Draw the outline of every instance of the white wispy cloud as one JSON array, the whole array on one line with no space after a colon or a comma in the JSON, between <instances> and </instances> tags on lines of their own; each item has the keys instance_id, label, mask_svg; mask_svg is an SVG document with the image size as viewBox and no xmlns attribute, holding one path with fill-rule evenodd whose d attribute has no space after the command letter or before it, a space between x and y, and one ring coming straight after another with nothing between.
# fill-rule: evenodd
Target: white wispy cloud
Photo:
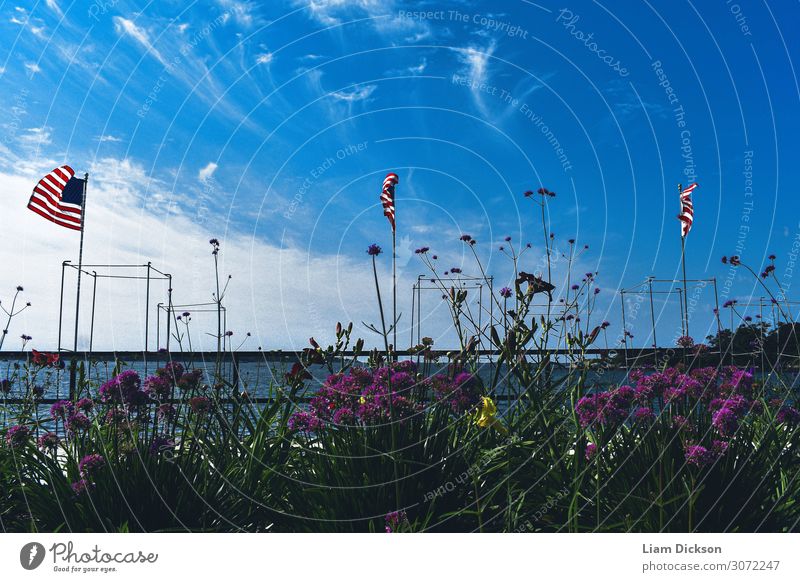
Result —
<instances>
[{"instance_id":1,"label":"white wispy cloud","mask_svg":"<svg viewBox=\"0 0 800 582\"><path fill-rule=\"evenodd\" d=\"M423 58L419 65L408 67L408 71L413 74L420 74L426 70L427 66L427 59Z\"/></svg>"},{"instance_id":2,"label":"white wispy cloud","mask_svg":"<svg viewBox=\"0 0 800 582\"><path fill-rule=\"evenodd\" d=\"M109 134L100 135L95 137L95 141L102 143L118 143L123 141L123 139Z\"/></svg>"},{"instance_id":3,"label":"white wispy cloud","mask_svg":"<svg viewBox=\"0 0 800 582\"><path fill-rule=\"evenodd\" d=\"M15 12L10 19L10 23L18 25L23 29L29 31L35 36L43 40L46 39L46 29L43 21L39 18L35 18L30 15L27 10L21 7L16 7Z\"/></svg>"},{"instance_id":4,"label":"white wispy cloud","mask_svg":"<svg viewBox=\"0 0 800 582\"><path fill-rule=\"evenodd\" d=\"M210 162L198 172L198 179L202 182L206 181L213 176L218 167L217 163Z\"/></svg>"},{"instance_id":5,"label":"white wispy cloud","mask_svg":"<svg viewBox=\"0 0 800 582\"><path fill-rule=\"evenodd\" d=\"M59 16L63 16L63 13L56 0L46 0L46 4L48 8L49 8Z\"/></svg>"},{"instance_id":6,"label":"white wispy cloud","mask_svg":"<svg viewBox=\"0 0 800 582\"><path fill-rule=\"evenodd\" d=\"M407 75L419 75L423 73L427 68L427 59L423 57L421 61L418 65L414 65L403 67L398 68L394 68L387 70L385 74L388 76Z\"/></svg>"},{"instance_id":7,"label":"white wispy cloud","mask_svg":"<svg viewBox=\"0 0 800 582\"><path fill-rule=\"evenodd\" d=\"M256 20L255 7L253 3L242 0L217 0L217 4L221 7L224 12L232 17L235 22L245 27L249 27L253 25Z\"/></svg>"},{"instance_id":8,"label":"white wispy cloud","mask_svg":"<svg viewBox=\"0 0 800 582\"><path fill-rule=\"evenodd\" d=\"M381 8L381 2L378 0L311 0L310 2L305 0L296 0L294 4L297 6L305 6L308 10L310 16L314 19L325 25L329 25L338 24L344 11L354 9L359 9L363 11L372 12Z\"/></svg>"},{"instance_id":9,"label":"white wispy cloud","mask_svg":"<svg viewBox=\"0 0 800 582\"><path fill-rule=\"evenodd\" d=\"M29 146L38 146L43 144L47 144L51 141L52 132L51 128L46 126L40 126L42 127L27 128L23 133L18 136L18 140L22 145Z\"/></svg>"},{"instance_id":10,"label":"white wispy cloud","mask_svg":"<svg viewBox=\"0 0 800 582\"><path fill-rule=\"evenodd\" d=\"M272 62L274 55L270 51L266 53L262 53L256 56L256 64L268 64Z\"/></svg>"},{"instance_id":11,"label":"white wispy cloud","mask_svg":"<svg viewBox=\"0 0 800 582\"><path fill-rule=\"evenodd\" d=\"M371 19L371 23L377 31L399 35L405 35L402 39L407 42L416 42L430 36L431 30L427 22L399 16L397 4L394 0L294 0L294 5L307 9L309 17L323 25L328 26L336 25L353 18L365 17Z\"/></svg>"},{"instance_id":12,"label":"white wispy cloud","mask_svg":"<svg viewBox=\"0 0 800 582\"><path fill-rule=\"evenodd\" d=\"M484 47L474 46L459 49L459 59L462 64L461 74L469 79L471 83L473 100L481 113L484 117L489 117L489 110L484 101L485 93L480 87L488 82L490 74L490 60L495 51L496 45L494 41L492 41Z\"/></svg>"},{"instance_id":13,"label":"white wispy cloud","mask_svg":"<svg viewBox=\"0 0 800 582\"><path fill-rule=\"evenodd\" d=\"M145 28L139 26L131 20L118 16L114 16L113 19L115 30L119 35L128 35L143 47L150 54L165 66L167 66L167 61L164 57L153 45L150 39L150 35Z\"/></svg>"},{"instance_id":14,"label":"white wispy cloud","mask_svg":"<svg viewBox=\"0 0 800 582\"><path fill-rule=\"evenodd\" d=\"M364 86L347 90L335 91L330 94L333 98L350 103L361 101L368 99L373 93L377 89L377 85L364 85Z\"/></svg>"}]
</instances>

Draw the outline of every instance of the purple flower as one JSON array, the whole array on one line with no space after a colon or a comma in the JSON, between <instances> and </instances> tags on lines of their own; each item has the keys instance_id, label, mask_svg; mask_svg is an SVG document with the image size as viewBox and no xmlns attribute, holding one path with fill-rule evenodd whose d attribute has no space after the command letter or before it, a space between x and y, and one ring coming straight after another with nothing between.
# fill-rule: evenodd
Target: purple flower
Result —
<instances>
[{"instance_id":1,"label":"purple flower","mask_svg":"<svg viewBox=\"0 0 800 582\"><path fill-rule=\"evenodd\" d=\"M688 432L693 431L693 425L689 419L682 415L675 415L673 418L673 427L679 430L684 430Z\"/></svg>"},{"instance_id":2,"label":"purple flower","mask_svg":"<svg viewBox=\"0 0 800 582\"><path fill-rule=\"evenodd\" d=\"M169 397L172 386L168 378L166 377L155 375L147 378L144 383L144 392L153 399L160 400Z\"/></svg>"},{"instance_id":3,"label":"purple flower","mask_svg":"<svg viewBox=\"0 0 800 582\"><path fill-rule=\"evenodd\" d=\"M504 238L505 242L510 242L512 240L511 236L507 236Z\"/></svg>"},{"instance_id":4,"label":"purple flower","mask_svg":"<svg viewBox=\"0 0 800 582\"><path fill-rule=\"evenodd\" d=\"M461 241L466 242L470 242L472 239L471 235L466 234L462 234L460 238Z\"/></svg>"},{"instance_id":5,"label":"purple flower","mask_svg":"<svg viewBox=\"0 0 800 582\"><path fill-rule=\"evenodd\" d=\"M8 429L6 436L6 443L13 448L18 448L23 446L28 442L30 435L30 430L27 426L15 425Z\"/></svg>"},{"instance_id":6,"label":"purple flower","mask_svg":"<svg viewBox=\"0 0 800 582\"><path fill-rule=\"evenodd\" d=\"M703 468L708 464L714 461L715 455L705 447L701 445L690 445L685 448L685 459L688 464L694 465L699 468Z\"/></svg>"},{"instance_id":7,"label":"purple flower","mask_svg":"<svg viewBox=\"0 0 800 582\"><path fill-rule=\"evenodd\" d=\"M724 455L727 451L729 447L729 443L727 441L717 440L712 440L712 453L718 458Z\"/></svg>"},{"instance_id":8,"label":"purple flower","mask_svg":"<svg viewBox=\"0 0 800 582\"><path fill-rule=\"evenodd\" d=\"M46 450L55 450L59 443L59 437L53 432L46 432L40 436L37 440L37 444L39 448Z\"/></svg>"},{"instance_id":9,"label":"purple flower","mask_svg":"<svg viewBox=\"0 0 800 582\"><path fill-rule=\"evenodd\" d=\"M579 422L584 429L592 425L607 426L614 426L619 424L627 418L629 409L635 396L634 390L628 386L623 386L618 389L605 392L600 392L588 395L580 399L576 405L576 410Z\"/></svg>"},{"instance_id":10,"label":"purple flower","mask_svg":"<svg viewBox=\"0 0 800 582\"><path fill-rule=\"evenodd\" d=\"M457 267L454 267L450 269L451 273L458 274L462 273L462 271L461 269Z\"/></svg>"},{"instance_id":11,"label":"purple flower","mask_svg":"<svg viewBox=\"0 0 800 582\"><path fill-rule=\"evenodd\" d=\"M597 452L597 446L595 443L589 442L586 446L584 455L586 460L590 460Z\"/></svg>"},{"instance_id":12,"label":"purple flower","mask_svg":"<svg viewBox=\"0 0 800 582\"><path fill-rule=\"evenodd\" d=\"M336 410L332 418L335 425L351 425L355 419L355 415L351 408L343 407Z\"/></svg>"},{"instance_id":13,"label":"purple flower","mask_svg":"<svg viewBox=\"0 0 800 582\"><path fill-rule=\"evenodd\" d=\"M142 400L140 391L141 381L137 372L133 370L126 370L105 383L100 388L99 392L101 400L105 403L120 403L127 405L138 404Z\"/></svg>"},{"instance_id":14,"label":"purple flower","mask_svg":"<svg viewBox=\"0 0 800 582\"><path fill-rule=\"evenodd\" d=\"M385 529L386 533L394 533L399 531L400 529L409 525L407 516L404 510L387 513L385 517Z\"/></svg>"},{"instance_id":15,"label":"purple flower","mask_svg":"<svg viewBox=\"0 0 800 582\"><path fill-rule=\"evenodd\" d=\"M794 426L800 424L800 412L795 407L787 406L780 409L776 415L776 419L778 423Z\"/></svg>"},{"instance_id":16,"label":"purple flower","mask_svg":"<svg viewBox=\"0 0 800 582\"><path fill-rule=\"evenodd\" d=\"M575 284L574 283L571 287L572 290L578 290L580 288L579 285Z\"/></svg>"},{"instance_id":17,"label":"purple flower","mask_svg":"<svg viewBox=\"0 0 800 582\"><path fill-rule=\"evenodd\" d=\"M418 254L425 254L430 250L429 247L424 246L415 250L415 253Z\"/></svg>"},{"instance_id":18,"label":"purple flower","mask_svg":"<svg viewBox=\"0 0 800 582\"><path fill-rule=\"evenodd\" d=\"M460 415L474 409L480 400L481 392L480 385L476 377L466 372L461 372L451 381L444 376L440 375L434 376L431 380L434 394L438 400L449 405L453 412Z\"/></svg>"},{"instance_id":19,"label":"purple flower","mask_svg":"<svg viewBox=\"0 0 800 582\"><path fill-rule=\"evenodd\" d=\"M177 385L182 390L190 392L196 390L199 386L202 379L202 369L195 369L183 374L179 379Z\"/></svg>"},{"instance_id":20,"label":"purple flower","mask_svg":"<svg viewBox=\"0 0 800 582\"><path fill-rule=\"evenodd\" d=\"M82 478L89 479L96 474L98 470L105 466L106 462L103 456L96 454L89 454L91 455L84 456L79 463L78 470Z\"/></svg>"},{"instance_id":21,"label":"purple flower","mask_svg":"<svg viewBox=\"0 0 800 582\"><path fill-rule=\"evenodd\" d=\"M84 414L79 412L69 416L65 424L66 429L72 433L87 430L91 425L91 420Z\"/></svg>"},{"instance_id":22,"label":"purple flower","mask_svg":"<svg viewBox=\"0 0 800 582\"><path fill-rule=\"evenodd\" d=\"M92 485L88 480L84 479L80 479L77 481L72 483L71 487L73 491L76 495L81 495L91 489Z\"/></svg>"},{"instance_id":23,"label":"purple flower","mask_svg":"<svg viewBox=\"0 0 800 582\"><path fill-rule=\"evenodd\" d=\"M127 419L127 415L124 409L116 408L116 407L108 410L105 417L105 422L108 424L116 424L121 422Z\"/></svg>"},{"instance_id":24,"label":"purple flower","mask_svg":"<svg viewBox=\"0 0 800 582\"><path fill-rule=\"evenodd\" d=\"M506 299L511 297L512 295L512 291L511 289L507 287L502 287L499 292L502 297Z\"/></svg>"},{"instance_id":25,"label":"purple flower","mask_svg":"<svg viewBox=\"0 0 800 582\"><path fill-rule=\"evenodd\" d=\"M184 368L182 364L176 361L170 361L162 368L156 370L156 375L167 380L173 384L176 385L178 381L184 373Z\"/></svg>"},{"instance_id":26,"label":"purple flower","mask_svg":"<svg viewBox=\"0 0 800 582\"><path fill-rule=\"evenodd\" d=\"M721 408L712 414L712 424L722 436L732 436L738 428L739 424L740 416L734 408L726 406L722 406Z\"/></svg>"},{"instance_id":27,"label":"purple flower","mask_svg":"<svg viewBox=\"0 0 800 582\"><path fill-rule=\"evenodd\" d=\"M91 412L94 407L94 403L92 399L84 397L78 400L76 404L77 410L88 413Z\"/></svg>"},{"instance_id":28,"label":"purple flower","mask_svg":"<svg viewBox=\"0 0 800 582\"><path fill-rule=\"evenodd\" d=\"M367 250L367 254L374 257L379 255L383 252L380 246L376 244L370 244Z\"/></svg>"},{"instance_id":29,"label":"purple flower","mask_svg":"<svg viewBox=\"0 0 800 582\"><path fill-rule=\"evenodd\" d=\"M154 456L157 456L163 452L175 450L175 441L171 438L167 436L156 436L150 445L149 449L149 453Z\"/></svg>"},{"instance_id":30,"label":"purple flower","mask_svg":"<svg viewBox=\"0 0 800 582\"><path fill-rule=\"evenodd\" d=\"M633 417L636 421L644 423L648 423L652 422L656 418L651 408L647 407L640 407L635 410Z\"/></svg>"},{"instance_id":31,"label":"purple flower","mask_svg":"<svg viewBox=\"0 0 800 582\"><path fill-rule=\"evenodd\" d=\"M50 413L51 417L55 420L64 419L72 414L74 410L74 406L72 402L68 400L59 400L52 405L50 409Z\"/></svg>"},{"instance_id":32,"label":"purple flower","mask_svg":"<svg viewBox=\"0 0 800 582\"><path fill-rule=\"evenodd\" d=\"M315 415L306 411L295 412L288 420L288 427L292 430L315 432L323 428L324 422L322 421Z\"/></svg>"},{"instance_id":33,"label":"purple flower","mask_svg":"<svg viewBox=\"0 0 800 582\"><path fill-rule=\"evenodd\" d=\"M211 402L208 397L202 396L197 396L189 399L189 405L192 411L196 413L201 415L206 413L210 410L211 406Z\"/></svg>"}]
</instances>

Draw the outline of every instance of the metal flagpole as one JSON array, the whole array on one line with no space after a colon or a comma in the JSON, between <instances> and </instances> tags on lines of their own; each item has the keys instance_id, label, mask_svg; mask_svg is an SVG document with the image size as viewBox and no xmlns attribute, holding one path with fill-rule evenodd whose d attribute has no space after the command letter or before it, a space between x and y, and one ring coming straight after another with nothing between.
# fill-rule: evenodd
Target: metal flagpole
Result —
<instances>
[{"instance_id":1,"label":"metal flagpole","mask_svg":"<svg viewBox=\"0 0 800 582\"><path fill-rule=\"evenodd\" d=\"M681 236L681 257L683 280L683 291L684 313L684 335L689 336L689 331L688 322L689 318L688 313L688 301L687 282L685 258L685 237L682 231ZM681 205L681 212L683 207L682 198L682 185L678 184L679 196L679 202ZM683 223L681 220L681 227L683 232Z\"/></svg>"},{"instance_id":2,"label":"metal flagpole","mask_svg":"<svg viewBox=\"0 0 800 582\"><path fill-rule=\"evenodd\" d=\"M85 172L84 180L83 193L81 205L81 230L78 267L76 298L76 311L74 337L73 351L77 353L78 332L81 284L82 262L83 247L84 243L85 223L85 207L88 178L89 174Z\"/></svg>"},{"instance_id":3,"label":"metal flagpole","mask_svg":"<svg viewBox=\"0 0 800 582\"><path fill-rule=\"evenodd\" d=\"M392 239L393 257L392 259L393 265L393 350L396 354L397 348L397 292L396 259L397 258L396 251L396 233L393 227ZM396 200L395 202L395 225L396 223Z\"/></svg>"},{"instance_id":4,"label":"metal flagpole","mask_svg":"<svg viewBox=\"0 0 800 582\"><path fill-rule=\"evenodd\" d=\"M89 173L85 173L82 199L81 206L81 221L78 269L76 296L76 307L72 366L70 382L70 399L74 399L75 379L77 361L76 359L78 339L80 299L83 248L85 227L85 205Z\"/></svg>"}]
</instances>

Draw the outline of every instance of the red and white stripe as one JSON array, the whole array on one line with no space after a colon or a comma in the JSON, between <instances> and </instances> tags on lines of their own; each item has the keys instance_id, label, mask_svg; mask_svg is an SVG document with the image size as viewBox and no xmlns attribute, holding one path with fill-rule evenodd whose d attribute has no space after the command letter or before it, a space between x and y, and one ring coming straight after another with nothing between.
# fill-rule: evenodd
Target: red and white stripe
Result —
<instances>
[{"instance_id":1,"label":"red and white stripe","mask_svg":"<svg viewBox=\"0 0 800 582\"><path fill-rule=\"evenodd\" d=\"M693 183L680 191L681 213L677 216L681 223L681 236L686 237L691 229L693 222L694 211L693 210L693 203L691 197L692 192L698 187L697 183Z\"/></svg>"},{"instance_id":2,"label":"red and white stripe","mask_svg":"<svg viewBox=\"0 0 800 582\"><path fill-rule=\"evenodd\" d=\"M398 176L394 173L388 173L384 180L381 195L381 200L384 211L384 215L387 216L392 228L392 231L395 232L395 187L399 182Z\"/></svg>"},{"instance_id":3,"label":"red and white stripe","mask_svg":"<svg viewBox=\"0 0 800 582\"><path fill-rule=\"evenodd\" d=\"M70 166L65 165L53 170L40 180L34 188L28 205L29 209L47 219L61 226L76 230L81 230L82 214L82 209L80 205L63 202L61 195L68 181L73 178L75 172Z\"/></svg>"}]
</instances>

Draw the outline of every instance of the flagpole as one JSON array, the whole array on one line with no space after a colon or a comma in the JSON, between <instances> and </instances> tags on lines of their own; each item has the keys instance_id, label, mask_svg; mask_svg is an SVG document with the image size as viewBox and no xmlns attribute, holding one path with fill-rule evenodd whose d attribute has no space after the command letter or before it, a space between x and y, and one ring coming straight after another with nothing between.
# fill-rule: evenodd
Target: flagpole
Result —
<instances>
[{"instance_id":1,"label":"flagpole","mask_svg":"<svg viewBox=\"0 0 800 582\"><path fill-rule=\"evenodd\" d=\"M396 262L397 255L396 254L396 233L395 228L393 228L392 235L392 249L393 251L392 256L393 278L393 351L397 353L397 285ZM395 225L396 223L396 200L395 202ZM389 356L387 353L387 360Z\"/></svg>"},{"instance_id":2,"label":"flagpole","mask_svg":"<svg viewBox=\"0 0 800 582\"><path fill-rule=\"evenodd\" d=\"M85 204L89 173L85 173L81 206L81 230L79 252L76 299L76 310L74 335L73 352L77 353L79 322L80 299L82 264L82 258L84 241L85 219Z\"/></svg>"},{"instance_id":3,"label":"flagpole","mask_svg":"<svg viewBox=\"0 0 800 582\"><path fill-rule=\"evenodd\" d=\"M681 235L681 257L683 280L684 319L684 335L689 336L689 329L688 303L687 282L685 256L685 236L683 233L683 223L681 220L681 226L682 230ZM679 202L681 205L681 211L683 206L681 197L682 197L683 192L681 183L678 185L679 195Z\"/></svg>"}]
</instances>

